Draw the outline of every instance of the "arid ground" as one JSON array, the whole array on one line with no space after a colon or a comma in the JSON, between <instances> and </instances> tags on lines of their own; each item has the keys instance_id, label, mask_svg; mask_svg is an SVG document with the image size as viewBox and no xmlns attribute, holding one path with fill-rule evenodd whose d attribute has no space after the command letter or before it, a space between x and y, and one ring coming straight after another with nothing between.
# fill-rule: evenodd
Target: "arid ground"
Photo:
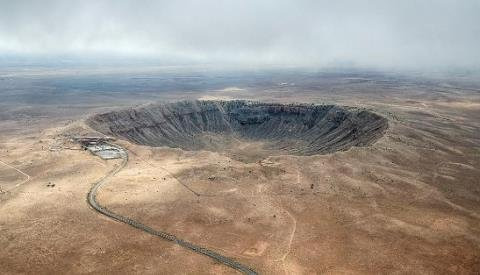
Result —
<instances>
[{"instance_id":1,"label":"arid ground","mask_svg":"<svg viewBox=\"0 0 480 275\"><path fill-rule=\"evenodd\" d=\"M388 119L388 130L374 144L323 155L300 156L279 153L266 158L262 142L239 142L225 150L185 150L177 148L141 146L118 138L115 142L128 150L129 158L127 165L98 191L98 201L107 208L158 230L165 231L234 259L263 274L479 274L480 268L480 78L467 74L445 75L428 75L348 71L299 72L295 71L241 72L183 72L175 71L147 72L50 73L3 71L0 78L0 274L72 274L83 273L106 274L229 274L237 272L213 260L99 214L87 204L86 197L92 185L122 161L102 160L68 139L66 135L96 135L84 121L94 114L152 102L191 99L244 99L265 102L331 104L364 108Z\"/></svg>"}]
</instances>

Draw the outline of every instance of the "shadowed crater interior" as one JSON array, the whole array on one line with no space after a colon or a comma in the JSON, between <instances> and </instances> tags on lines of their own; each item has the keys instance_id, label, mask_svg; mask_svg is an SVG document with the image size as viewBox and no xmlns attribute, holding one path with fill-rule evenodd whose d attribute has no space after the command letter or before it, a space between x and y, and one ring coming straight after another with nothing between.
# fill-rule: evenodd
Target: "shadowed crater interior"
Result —
<instances>
[{"instance_id":1,"label":"shadowed crater interior","mask_svg":"<svg viewBox=\"0 0 480 275\"><path fill-rule=\"evenodd\" d=\"M88 119L87 123L94 129L102 133L124 139L137 144L152 146L165 146L187 150L201 150L224 151L236 154L250 154L256 151L263 156L277 154L307 155L331 153L340 150L346 150L353 146L363 146L371 144L383 135L388 126L387 120L381 116L363 109L326 105L280 104L243 101L184 101L167 104L154 104L138 108L115 111L96 115Z\"/></svg>"}]
</instances>

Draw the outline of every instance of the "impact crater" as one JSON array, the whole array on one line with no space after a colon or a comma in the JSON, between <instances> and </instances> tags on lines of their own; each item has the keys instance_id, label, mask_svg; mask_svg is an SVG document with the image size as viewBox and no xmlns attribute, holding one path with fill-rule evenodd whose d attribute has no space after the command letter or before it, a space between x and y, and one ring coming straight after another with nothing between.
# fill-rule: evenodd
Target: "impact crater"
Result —
<instances>
[{"instance_id":1,"label":"impact crater","mask_svg":"<svg viewBox=\"0 0 480 275\"><path fill-rule=\"evenodd\" d=\"M259 154L259 157L278 154L305 155L325 154L349 149L353 146L368 146L383 136L388 126L386 118L365 109L331 105L284 104L255 102L239 100L233 101L185 101L162 104L152 104L147 106L114 111L95 115L86 120L90 127L104 134L127 140L136 144L157 147L164 146L186 150L204 150L228 152L239 155Z\"/></svg>"}]
</instances>

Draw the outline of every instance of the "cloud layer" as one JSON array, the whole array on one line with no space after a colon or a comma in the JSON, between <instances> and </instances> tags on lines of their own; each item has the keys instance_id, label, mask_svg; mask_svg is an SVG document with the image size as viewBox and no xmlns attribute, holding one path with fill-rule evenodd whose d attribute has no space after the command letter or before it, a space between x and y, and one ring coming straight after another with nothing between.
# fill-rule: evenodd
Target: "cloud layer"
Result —
<instances>
[{"instance_id":1,"label":"cloud layer","mask_svg":"<svg viewBox=\"0 0 480 275\"><path fill-rule=\"evenodd\" d=\"M278 0L220 0L141 1L103 0L65 1L58 0L28 1L22 0L0 0L0 54L79 55L109 55L147 58L184 59L211 63L324 65L341 63L368 66L411 67L480 66L480 0L418 0L390 1L342 0L338 1Z\"/></svg>"}]
</instances>

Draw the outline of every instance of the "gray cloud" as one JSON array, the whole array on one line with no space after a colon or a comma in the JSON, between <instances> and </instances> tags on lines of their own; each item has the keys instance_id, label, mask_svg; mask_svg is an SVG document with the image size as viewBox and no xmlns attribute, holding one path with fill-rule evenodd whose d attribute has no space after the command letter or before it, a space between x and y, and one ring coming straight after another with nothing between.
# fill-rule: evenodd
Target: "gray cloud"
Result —
<instances>
[{"instance_id":1,"label":"gray cloud","mask_svg":"<svg viewBox=\"0 0 480 275\"><path fill-rule=\"evenodd\" d=\"M139 1L103 0L66 1L60 0L27 1L23 0L0 0L0 53L63 55L67 54L86 55L111 55L135 57L178 58L204 62L223 63L322 65L346 62L366 66L432 67L437 66L480 66L480 0L425 0L383 1L343 0L337 1L265 0L261 1L249 0L240 1L224 0Z\"/></svg>"}]
</instances>

